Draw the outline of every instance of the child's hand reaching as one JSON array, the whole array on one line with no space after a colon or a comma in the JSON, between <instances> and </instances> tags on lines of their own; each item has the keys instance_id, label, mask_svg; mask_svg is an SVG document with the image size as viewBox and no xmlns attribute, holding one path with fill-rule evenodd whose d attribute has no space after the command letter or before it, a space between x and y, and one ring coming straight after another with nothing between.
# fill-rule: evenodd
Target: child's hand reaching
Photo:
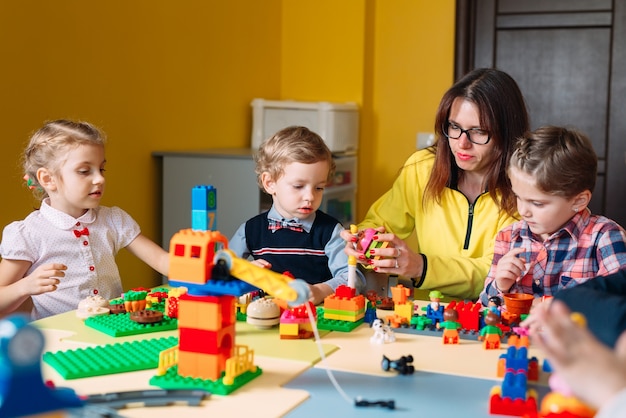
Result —
<instances>
[{"instance_id":1,"label":"child's hand reaching","mask_svg":"<svg viewBox=\"0 0 626 418\"><path fill-rule=\"evenodd\" d=\"M321 283L313 285L309 285L311 296L309 300L315 305L322 303L326 297L334 293L331 287L324 283Z\"/></svg>"},{"instance_id":2,"label":"child's hand reaching","mask_svg":"<svg viewBox=\"0 0 626 418\"><path fill-rule=\"evenodd\" d=\"M580 399L597 408L605 404L617 393L626 388L626 333L622 334L617 343L614 351L601 343L584 327L574 322L566 305L560 301L554 301L549 309L537 309L535 313L536 317L530 330L533 343L541 349L548 358L555 371L564 379L572 390Z\"/></svg>"},{"instance_id":3,"label":"child's hand reaching","mask_svg":"<svg viewBox=\"0 0 626 418\"><path fill-rule=\"evenodd\" d=\"M267 261L263 259L256 259L252 261L251 262L251 263L258 266L262 268L271 269L272 265Z\"/></svg>"},{"instance_id":4,"label":"child's hand reaching","mask_svg":"<svg viewBox=\"0 0 626 418\"><path fill-rule=\"evenodd\" d=\"M518 255L524 252L524 248L519 247L511 250L503 256L498 262L494 281L497 288L503 293L507 293L510 289L521 276L525 268L525 261L519 258Z\"/></svg>"},{"instance_id":5,"label":"child's hand reaching","mask_svg":"<svg viewBox=\"0 0 626 418\"><path fill-rule=\"evenodd\" d=\"M41 265L28 276L25 277L17 282L21 287L24 295L38 295L56 290L61 278L65 276L66 265L55 263L49 264Z\"/></svg>"}]
</instances>

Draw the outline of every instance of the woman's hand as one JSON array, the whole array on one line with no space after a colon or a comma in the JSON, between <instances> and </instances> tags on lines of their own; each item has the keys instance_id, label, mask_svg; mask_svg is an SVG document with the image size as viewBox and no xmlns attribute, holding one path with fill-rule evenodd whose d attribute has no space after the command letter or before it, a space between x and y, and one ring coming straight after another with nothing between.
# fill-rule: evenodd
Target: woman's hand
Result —
<instances>
[{"instance_id":1,"label":"woman's hand","mask_svg":"<svg viewBox=\"0 0 626 418\"><path fill-rule=\"evenodd\" d=\"M348 230L341 231L341 236L346 242L345 252L349 256L355 256L359 262L369 265L377 272L386 274L401 275L407 277L418 277L422 275L424 265L422 256L411 251L405 241L390 233L386 233L384 227L376 228L377 234L373 237L373 241L389 243L383 248L374 248L370 249L371 259L368 259L356 249L357 238Z\"/></svg>"}]
</instances>

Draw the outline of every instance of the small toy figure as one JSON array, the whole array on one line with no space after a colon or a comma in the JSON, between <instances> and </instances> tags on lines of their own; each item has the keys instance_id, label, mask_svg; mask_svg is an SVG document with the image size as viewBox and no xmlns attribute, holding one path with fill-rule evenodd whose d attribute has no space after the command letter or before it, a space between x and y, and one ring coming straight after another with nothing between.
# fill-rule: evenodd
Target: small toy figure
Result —
<instances>
[{"instance_id":1,"label":"small toy figure","mask_svg":"<svg viewBox=\"0 0 626 418\"><path fill-rule=\"evenodd\" d=\"M438 322L443 321L443 315L444 307L440 303L441 299L443 296L441 292L437 290L434 290L429 293L429 298L431 302L426 307L421 309L426 311L426 315L428 318L433 320L433 324L437 324Z\"/></svg>"},{"instance_id":2,"label":"small toy figure","mask_svg":"<svg viewBox=\"0 0 626 418\"><path fill-rule=\"evenodd\" d=\"M392 369L397 371L400 375L414 374L414 367L411 363L413 362L413 355L403 356L397 360L391 360L383 355L383 359L381 363L382 368L384 371L388 371Z\"/></svg>"},{"instance_id":3,"label":"small toy figure","mask_svg":"<svg viewBox=\"0 0 626 418\"><path fill-rule=\"evenodd\" d=\"M485 326L480 330L480 334L477 338L481 341L484 340L484 349L499 349L502 335L502 330L497 326L500 322L500 316L493 312L488 312L485 318Z\"/></svg>"},{"instance_id":4,"label":"small toy figure","mask_svg":"<svg viewBox=\"0 0 626 418\"><path fill-rule=\"evenodd\" d=\"M486 307L490 310L499 314L502 309L503 301L501 297L497 295L493 296L491 296L488 301L488 306Z\"/></svg>"},{"instance_id":5,"label":"small toy figure","mask_svg":"<svg viewBox=\"0 0 626 418\"><path fill-rule=\"evenodd\" d=\"M377 318L373 321L371 326L374 330L374 335L370 339L370 343L381 344L395 342L396 338L394 333L391 329L389 325L385 323L382 319Z\"/></svg>"},{"instance_id":6,"label":"small toy figure","mask_svg":"<svg viewBox=\"0 0 626 418\"><path fill-rule=\"evenodd\" d=\"M443 344L459 344L459 335L458 330L462 328L461 322L458 322L458 312L454 309L445 309L443 315L444 321L437 324L437 328L443 328Z\"/></svg>"}]
</instances>

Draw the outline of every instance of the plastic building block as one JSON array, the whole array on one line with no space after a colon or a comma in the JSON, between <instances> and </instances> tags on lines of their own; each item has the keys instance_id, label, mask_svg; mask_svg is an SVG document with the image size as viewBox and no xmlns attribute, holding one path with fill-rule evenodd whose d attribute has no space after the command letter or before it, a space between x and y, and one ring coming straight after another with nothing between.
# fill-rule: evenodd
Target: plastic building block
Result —
<instances>
[{"instance_id":1,"label":"plastic building block","mask_svg":"<svg viewBox=\"0 0 626 418\"><path fill-rule=\"evenodd\" d=\"M176 286L183 286L189 289L191 284L198 285L202 285L207 283L211 279L213 263L216 252L228 247L228 239L223 235L218 232L210 231L195 231L192 229L183 229L178 232L171 238L169 251L170 265L168 278L171 285Z\"/></svg>"},{"instance_id":2,"label":"plastic building block","mask_svg":"<svg viewBox=\"0 0 626 418\"><path fill-rule=\"evenodd\" d=\"M538 363L536 358L528 359L528 346L529 342L527 337L510 336L506 354L501 355L498 361L498 376L504 376L501 386L493 388L490 395L490 414L498 414L520 416L530 415L537 416L537 395L533 390L529 390L527 384L528 380L537 379L538 375ZM489 315L495 315L491 311Z\"/></svg>"},{"instance_id":3,"label":"plastic building block","mask_svg":"<svg viewBox=\"0 0 626 418\"><path fill-rule=\"evenodd\" d=\"M463 329L469 330L473 330L478 331L480 324L480 310L482 306L480 303L467 302L463 301L451 301L447 306L448 309L455 309L458 313L458 320L461 324Z\"/></svg>"},{"instance_id":4,"label":"plastic building block","mask_svg":"<svg viewBox=\"0 0 626 418\"><path fill-rule=\"evenodd\" d=\"M371 302L368 301L364 317L364 321L370 324L374 321L377 317L376 309L372 306Z\"/></svg>"},{"instance_id":5,"label":"plastic building block","mask_svg":"<svg viewBox=\"0 0 626 418\"><path fill-rule=\"evenodd\" d=\"M422 315L417 315L419 316L413 316L411 319L410 324L419 330L423 330L428 326L433 324L433 320L432 319Z\"/></svg>"},{"instance_id":6,"label":"plastic building block","mask_svg":"<svg viewBox=\"0 0 626 418\"><path fill-rule=\"evenodd\" d=\"M518 399L526 400L527 384L527 376L525 372L518 373L510 371L505 374L502 384L501 396L505 398Z\"/></svg>"},{"instance_id":7,"label":"plastic building block","mask_svg":"<svg viewBox=\"0 0 626 418\"><path fill-rule=\"evenodd\" d=\"M188 376L182 376L178 374L178 368L175 366L167 370L166 374L159 376L153 376L150 380L149 384L166 389L201 389L219 395L228 395L262 374L262 369L257 367L255 372L247 372L235 378L233 384L229 385L224 384L222 379L214 380L205 380Z\"/></svg>"},{"instance_id":8,"label":"plastic building block","mask_svg":"<svg viewBox=\"0 0 626 418\"><path fill-rule=\"evenodd\" d=\"M72 379L97 376L149 369L158 367L159 352L177 344L179 340L175 337L153 339L101 346L82 348L74 350L43 353L43 360L56 370L66 380Z\"/></svg>"},{"instance_id":9,"label":"plastic building block","mask_svg":"<svg viewBox=\"0 0 626 418\"><path fill-rule=\"evenodd\" d=\"M201 231L216 230L217 228L217 210L216 206L217 196L216 188L211 185L197 185L192 190L192 200L191 204L192 216L192 229Z\"/></svg>"},{"instance_id":10,"label":"plastic building block","mask_svg":"<svg viewBox=\"0 0 626 418\"><path fill-rule=\"evenodd\" d=\"M281 339L307 339L313 337L313 328L305 305L300 306L285 310L280 317L280 324L279 331ZM317 312L314 306L311 302L307 302L309 308L313 313L314 320L316 320L316 316Z\"/></svg>"},{"instance_id":11,"label":"plastic building block","mask_svg":"<svg viewBox=\"0 0 626 418\"><path fill-rule=\"evenodd\" d=\"M388 246L388 242L384 241L374 241L374 237L379 233L375 229L371 228L367 228L363 230L358 232L357 237L357 243L356 250L367 258L379 259L380 257L372 253L373 250L380 248L384 248Z\"/></svg>"},{"instance_id":12,"label":"plastic building block","mask_svg":"<svg viewBox=\"0 0 626 418\"><path fill-rule=\"evenodd\" d=\"M356 296L356 289L350 287L345 285L339 285L335 291L335 295L340 298L345 298L350 299Z\"/></svg>"},{"instance_id":13,"label":"plastic building block","mask_svg":"<svg viewBox=\"0 0 626 418\"><path fill-rule=\"evenodd\" d=\"M594 418L596 411L575 397L570 395L566 395L553 391L544 396L540 406L538 417L544 418L547 417L561 417Z\"/></svg>"},{"instance_id":14,"label":"plastic building block","mask_svg":"<svg viewBox=\"0 0 626 418\"><path fill-rule=\"evenodd\" d=\"M351 332L363 323L362 319L356 322L328 319L318 316L317 322L317 326L319 330L326 330L344 332Z\"/></svg>"},{"instance_id":15,"label":"plastic building block","mask_svg":"<svg viewBox=\"0 0 626 418\"><path fill-rule=\"evenodd\" d=\"M194 222L191 229L181 230L171 238L169 253L169 285L186 287L188 293L178 296L177 311L180 345L168 350L160 355L158 367L159 373L153 384L166 388L181 388L196 387L194 382L204 382L200 388L204 389L220 379L229 387L236 386L237 382L245 382L248 376L255 377L261 371L253 364L253 351L235 344L235 324L237 319L236 298L259 288L271 295L281 299L294 306L307 302L310 296L309 286L304 281L273 272L237 257L228 248L228 239L217 231L206 231L210 225L204 225L205 210L215 209L215 191L212 187L198 186L192 190L192 205ZM211 392L222 393L227 391L210 387ZM168 303L167 309L168 313L173 304Z\"/></svg>"},{"instance_id":16,"label":"plastic building block","mask_svg":"<svg viewBox=\"0 0 626 418\"><path fill-rule=\"evenodd\" d=\"M28 323L26 316L14 315L0 321L0 417L31 416L83 406L83 401L77 396L73 390L65 388L57 389L47 387L43 380L41 370L41 356L44 345L44 337L40 330Z\"/></svg>"},{"instance_id":17,"label":"plastic building block","mask_svg":"<svg viewBox=\"0 0 626 418\"><path fill-rule=\"evenodd\" d=\"M138 323L130 319L130 313L125 313L121 314L96 316L85 319L85 325L104 333L113 337L118 337L143 334L147 333L177 329L178 323L177 319L164 316L162 321L157 323L148 323L146 324Z\"/></svg>"},{"instance_id":18,"label":"plastic building block","mask_svg":"<svg viewBox=\"0 0 626 418\"><path fill-rule=\"evenodd\" d=\"M492 389L489 402L489 414L502 415L523 416L526 414L536 414L537 408L537 394L531 390L526 399L519 399L503 398L500 393L500 387L497 386Z\"/></svg>"}]
</instances>

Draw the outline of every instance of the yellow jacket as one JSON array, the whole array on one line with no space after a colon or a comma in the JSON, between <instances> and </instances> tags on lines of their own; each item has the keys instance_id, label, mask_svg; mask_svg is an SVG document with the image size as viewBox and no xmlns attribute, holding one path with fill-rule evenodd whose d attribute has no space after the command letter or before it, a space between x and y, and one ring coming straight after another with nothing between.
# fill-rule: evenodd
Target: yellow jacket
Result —
<instances>
[{"instance_id":1,"label":"yellow jacket","mask_svg":"<svg viewBox=\"0 0 626 418\"><path fill-rule=\"evenodd\" d=\"M500 212L497 205L487 192L480 195L472 205L461 192L446 187L442 195L440 203L430 202L424 207L423 202L424 191L434 163L434 155L430 149L418 150L408 159L391 189L372 204L359 228L383 226L390 232L402 239L406 239L415 231L417 239L417 248L412 249L427 256L427 269L421 288L438 290L452 297L476 300L481 292L493 258L495 237L498 231L517 220L504 212Z\"/></svg>"}]
</instances>

